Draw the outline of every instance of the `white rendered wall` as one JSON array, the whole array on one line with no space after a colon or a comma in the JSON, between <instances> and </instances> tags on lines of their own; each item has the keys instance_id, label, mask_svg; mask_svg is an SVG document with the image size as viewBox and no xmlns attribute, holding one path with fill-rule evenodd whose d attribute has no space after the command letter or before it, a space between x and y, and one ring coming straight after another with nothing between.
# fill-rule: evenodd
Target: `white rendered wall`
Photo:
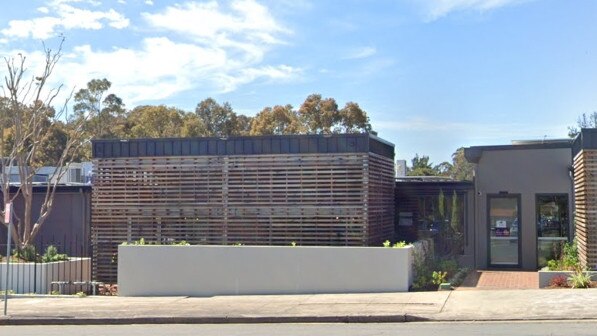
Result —
<instances>
[{"instance_id":1,"label":"white rendered wall","mask_svg":"<svg viewBox=\"0 0 597 336\"><path fill-rule=\"evenodd\" d=\"M121 245L118 249L118 283L120 296L203 296L226 295L276 294L343 293L372 292L390 292L407 291L412 282L412 247L400 248L365 247L286 247L264 246L141 246Z\"/></svg>"}]
</instances>

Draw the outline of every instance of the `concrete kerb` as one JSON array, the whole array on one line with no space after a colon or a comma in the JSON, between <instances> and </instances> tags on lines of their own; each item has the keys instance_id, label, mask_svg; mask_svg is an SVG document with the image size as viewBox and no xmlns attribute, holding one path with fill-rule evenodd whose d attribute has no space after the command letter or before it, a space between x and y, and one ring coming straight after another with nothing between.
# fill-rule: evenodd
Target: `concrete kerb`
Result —
<instances>
[{"instance_id":1,"label":"concrete kerb","mask_svg":"<svg viewBox=\"0 0 597 336\"><path fill-rule=\"evenodd\" d=\"M139 324L254 324L307 323L396 323L420 321L426 321L426 319L415 316L405 315L385 315L381 316L274 316L252 317L160 317L106 318L38 318L33 317L23 318L16 318L8 317L0 318L0 325L116 325Z\"/></svg>"},{"instance_id":2,"label":"concrete kerb","mask_svg":"<svg viewBox=\"0 0 597 336\"><path fill-rule=\"evenodd\" d=\"M505 319L501 318L493 319L459 318L436 316L421 316L405 314L398 315L340 316L275 316L253 317L136 317L114 318L67 318L5 317L0 317L0 326L9 325L118 325L141 324L271 324L348 323L399 323L422 322L495 322L524 321L585 320L592 320L596 318L575 317L541 318L519 318Z\"/></svg>"}]
</instances>

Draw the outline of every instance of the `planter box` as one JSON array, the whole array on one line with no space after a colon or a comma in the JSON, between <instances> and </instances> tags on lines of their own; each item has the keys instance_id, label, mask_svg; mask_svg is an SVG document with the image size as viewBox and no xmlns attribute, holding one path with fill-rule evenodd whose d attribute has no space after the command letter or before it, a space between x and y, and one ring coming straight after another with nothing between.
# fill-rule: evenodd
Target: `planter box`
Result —
<instances>
[{"instance_id":1,"label":"planter box","mask_svg":"<svg viewBox=\"0 0 597 336\"><path fill-rule=\"evenodd\" d=\"M389 292L408 291L412 281L412 247L398 248L364 247L290 247L268 246L142 246L120 245L118 249L118 283L120 296L203 296L226 295L339 293L378 292Z\"/></svg>"},{"instance_id":2,"label":"planter box","mask_svg":"<svg viewBox=\"0 0 597 336\"><path fill-rule=\"evenodd\" d=\"M539 283L539 287L542 288L548 287L551 280L556 277L559 276L564 276L567 278L575 272L569 271L554 271L544 270L540 270L538 271ZM597 271L589 271L592 280L597 280Z\"/></svg>"},{"instance_id":3,"label":"planter box","mask_svg":"<svg viewBox=\"0 0 597 336\"><path fill-rule=\"evenodd\" d=\"M90 258L71 258L67 261L62 261L46 263L12 263L8 266L10 268L8 289L14 291L15 294L26 294L30 293L47 294L54 290L60 289L57 285L51 285L55 281L69 282L80 281L91 281L91 265ZM4 290L7 268L5 263L0 263L0 290ZM65 285L62 294L74 294L77 289L81 291L81 286Z\"/></svg>"}]
</instances>

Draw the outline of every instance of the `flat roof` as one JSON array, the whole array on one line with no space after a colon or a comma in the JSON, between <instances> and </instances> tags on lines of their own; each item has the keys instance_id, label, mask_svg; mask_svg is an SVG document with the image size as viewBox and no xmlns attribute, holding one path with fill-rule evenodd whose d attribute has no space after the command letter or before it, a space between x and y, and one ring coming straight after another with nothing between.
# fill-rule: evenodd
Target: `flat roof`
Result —
<instances>
[{"instance_id":1,"label":"flat roof","mask_svg":"<svg viewBox=\"0 0 597 336\"><path fill-rule=\"evenodd\" d=\"M468 147L464 149L464 155L468 162L474 163L478 163L484 151L493 151L516 150L524 150L547 149L572 148L573 139L550 139L548 140L526 141L519 141L514 144L506 145L475 146Z\"/></svg>"},{"instance_id":2,"label":"flat roof","mask_svg":"<svg viewBox=\"0 0 597 336\"><path fill-rule=\"evenodd\" d=\"M172 156L209 156L244 155L286 154L370 152L394 159L394 144L369 133L357 133L359 134L291 135L247 136L229 137L170 138L118 139L92 139L92 158L147 157Z\"/></svg>"}]
</instances>

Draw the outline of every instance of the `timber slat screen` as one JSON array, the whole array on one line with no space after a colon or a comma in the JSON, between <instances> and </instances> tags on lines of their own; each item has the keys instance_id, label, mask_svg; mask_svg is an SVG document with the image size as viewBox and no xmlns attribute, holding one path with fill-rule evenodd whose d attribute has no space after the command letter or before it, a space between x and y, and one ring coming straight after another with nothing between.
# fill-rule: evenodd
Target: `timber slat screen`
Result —
<instances>
[{"instance_id":1,"label":"timber slat screen","mask_svg":"<svg viewBox=\"0 0 597 336\"><path fill-rule=\"evenodd\" d=\"M378 245L386 239L392 239L394 220L394 181L393 146L365 133L356 135L251 137L222 139L170 139L162 144L147 142L94 141L95 171L93 187L92 216L93 272L96 279L108 282L116 281L117 246L121 243L143 239L147 241L165 243L185 240L192 244L290 245L293 241L298 245L334 245L351 246Z\"/></svg>"},{"instance_id":2,"label":"timber slat screen","mask_svg":"<svg viewBox=\"0 0 597 336\"><path fill-rule=\"evenodd\" d=\"M574 158L574 184L575 206L575 232L579 254L582 265L595 268L597 264L597 179L594 178L597 176L597 150L581 150Z\"/></svg>"}]
</instances>

